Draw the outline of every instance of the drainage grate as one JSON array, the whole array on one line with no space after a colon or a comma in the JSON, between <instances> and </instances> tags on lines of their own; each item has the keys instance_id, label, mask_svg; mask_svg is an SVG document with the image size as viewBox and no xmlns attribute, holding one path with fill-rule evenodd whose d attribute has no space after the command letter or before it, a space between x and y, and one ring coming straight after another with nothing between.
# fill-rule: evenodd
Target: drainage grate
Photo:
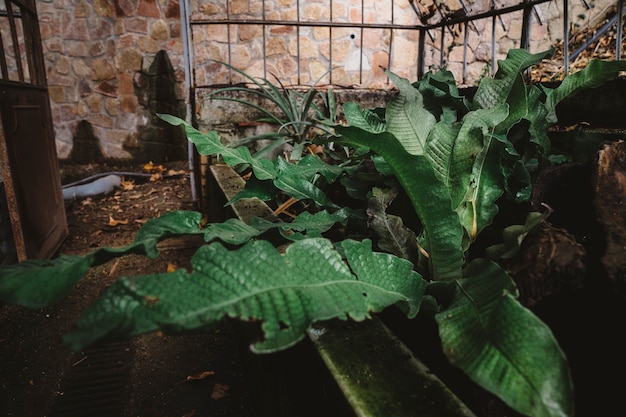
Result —
<instances>
[{"instance_id":1,"label":"drainage grate","mask_svg":"<svg viewBox=\"0 0 626 417\"><path fill-rule=\"evenodd\" d=\"M122 416L127 402L126 392L132 364L132 351L128 343L111 343L86 350L83 354L83 358L76 362L67 374L61 386L61 391L51 410L50 417L97 417Z\"/></svg>"}]
</instances>

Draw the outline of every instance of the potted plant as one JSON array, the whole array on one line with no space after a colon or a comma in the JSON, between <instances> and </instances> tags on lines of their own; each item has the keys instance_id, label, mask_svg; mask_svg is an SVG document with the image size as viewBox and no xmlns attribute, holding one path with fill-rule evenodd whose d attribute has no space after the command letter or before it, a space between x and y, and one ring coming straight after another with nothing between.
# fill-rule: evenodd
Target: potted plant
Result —
<instances>
[{"instance_id":1,"label":"potted plant","mask_svg":"<svg viewBox=\"0 0 626 417\"><path fill-rule=\"evenodd\" d=\"M216 132L202 133L174 116L160 115L167 122L184 126L188 138L202 155L217 155L229 166L248 170L251 176L243 190L230 199L230 204L253 197L266 201L285 194L291 202L306 201L308 206L290 221L272 222L257 216L246 223L236 219L203 226L200 212L173 212L144 224L133 244L123 248L101 248L85 256L61 256L51 261L31 261L1 269L0 300L37 308L55 302L67 294L88 268L128 252L158 257L157 242L171 235L201 234L206 242L192 258L193 270L123 278L110 287L76 324L77 328L64 339L75 350L104 339L127 337L158 330L171 333L198 331L225 317L261 323L262 337L254 342L251 350L261 353L287 349L311 333L313 324L333 319L361 321L394 305L409 318L426 315L436 323L445 357L479 385L498 396L516 412L531 416L573 416L573 385L567 360L549 327L518 301L516 285L498 262L501 255L514 252L523 238L546 217L543 213L523 213L521 225L506 235L505 245L475 256L478 238L510 214L499 207L516 207L512 219L519 219L530 196L533 176L553 160L547 128L556 121L555 105L576 90L597 86L626 69L626 62L593 62L552 89L524 83L523 72L552 53L511 50L493 79L483 79L472 100L460 94L449 71L439 71L414 84L388 72L399 93L382 109L362 109L355 103L343 104L347 125L326 121L325 133L312 142L323 147L323 158L313 151L292 162L280 156L274 160L253 158L248 148L223 146Z\"/></svg>"}]
</instances>

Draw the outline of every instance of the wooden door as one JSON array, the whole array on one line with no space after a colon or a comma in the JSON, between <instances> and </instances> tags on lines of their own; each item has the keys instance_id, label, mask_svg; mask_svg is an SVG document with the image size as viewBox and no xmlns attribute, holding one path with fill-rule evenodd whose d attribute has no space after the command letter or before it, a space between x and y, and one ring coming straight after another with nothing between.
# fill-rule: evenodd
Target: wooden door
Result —
<instances>
[{"instance_id":1,"label":"wooden door","mask_svg":"<svg viewBox=\"0 0 626 417\"><path fill-rule=\"evenodd\" d=\"M67 226L54 135L35 0L0 0L0 164L17 257L19 261L31 258L49 258L54 254L67 235Z\"/></svg>"}]
</instances>

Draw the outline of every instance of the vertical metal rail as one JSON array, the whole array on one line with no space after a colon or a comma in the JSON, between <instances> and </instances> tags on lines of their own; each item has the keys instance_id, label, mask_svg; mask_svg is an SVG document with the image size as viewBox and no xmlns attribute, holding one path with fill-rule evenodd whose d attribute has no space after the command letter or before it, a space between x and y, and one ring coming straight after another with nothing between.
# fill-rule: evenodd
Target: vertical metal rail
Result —
<instances>
[{"instance_id":1,"label":"vertical metal rail","mask_svg":"<svg viewBox=\"0 0 626 417\"><path fill-rule=\"evenodd\" d=\"M8 66L5 55L6 47L5 49L4 42L2 37L2 33L0 31L0 68L2 76L0 79L8 80L9 77L8 72Z\"/></svg>"},{"instance_id":2,"label":"vertical metal rail","mask_svg":"<svg viewBox=\"0 0 626 417\"><path fill-rule=\"evenodd\" d=\"M266 32L269 26L264 23L262 25L262 30L263 34L262 39L263 61L263 77L267 80L267 41ZM266 9L265 4L265 0L262 0L262 15L263 23L267 21L265 11Z\"/></svg>"},{"instance_id":3,"label":"vertical metal rail","mask_svg":"<svg viewBox=\"0 0 626 417\"><path fill-rule=\"evenodd\" d=\"M233 80L232 77L232 51L231 44L232 44L231 40L230 27L231 27L230 23L227 23L227 41L228 45L227 48L228 52L229 76L229 81L232 85ZM229 22L231 17L230 14L230 9L229 5L230 1L226 0L226 8L227 18Z\"/></svg>"},{"instance_id":4,"label":"vertical metal rail","mask_svg":"<svg viewBox=\"0 0 626 417\"><path fill-rule=\"evenodd\" d=\"M191 27L190 24L190 14L187 5L187 1L184 0L179 2L181 21L181 36L183 44L183 58L185 70L185 83L187 87L187 99L185 104L186 110L186 122L193 125L194 119L192 109L194 108L193 104L195 101L195 90L193 87L196 83L191 79L195 77L192 64L193 60L193 55L192 47L193 43L190 38ZM188 164L192 201L197 203L198 199L196 186L195 167L195 147L188 143Z\"/></svg>"},{"instance_id":5,"label":"vertical metal rail","mask_svg":"<svg viewBox=\"0 0 626 417\"><path fill-rule=\"evenodd\" d=\"M444 63L444 59L445 55L444 51L445 47L445 33L446 27L445 25L441 27L440 51L440 58L439 67L443 69Z\"/></svg>"},{"instance_id":6,"label":"vertical metal rail","mask_svg":"<svg viewBox=\"0 0 626 417\"><path fill-rule=\"evenodd\" d=\"M359 66L359 84L363 84L363 44L364 46L363 40L364 30L362 26L360 29L360 50L359 59L360 57ZM363 26L364 22L364 12L365 14L364 0L361 0L361 23ZM331 73L332 75L332 70Z\"/></svg>"},{"instance_id":7,"label":"vertical metal rail","mask_svg":"<svg viewBox=\"0 0 626 417\"><path fill-rule=\"evenodd\" d=\"M530 46L530 27L532 20L532 15L534 7L529 5L528 6L529 0L523 0L526 5L523 10L522 27L522 31L520 37L520 48L528 50Z\"/></svg>"},{"instance_id":8,"label":"vertical metal rail","mask_svg":"<svg viewBox=\"0 0 626 417\"><path fill-rule=\"evenodd\" d=\"M462 76L462 80L464 84L466 82L467 74L467 61L468 39L468 32L469 26L468 22L465 22L463 26L464 33L463 46L463 55Z\"/></svg>"},{"instance_id":9,"label":"vertical metal rail","mask_svg":"<svg viewBox=\"0 0 626 417\"><path fill-rule=\"evenodd\" d=\"M419 31L418 55L418 80L422 79L425 73L425 51L426 29L422 28Z\"/></svg>"},{"instance_id":10,"label":"vertical metal rail","mask_svg":"<svg viewBox=\"0 0 626 417\"><path fill-rule=\"evenodd\" d=\"M33 23L34 18L31 11L25 8L21 10L21 16L24 40L25 52L27 60L28 75L29 75L31 83L36 85L45 86L46 84L45 71L45 66L43 62L39 62L38 66L35 60L38 59L34 51L34 45L38 40L41 44L40 38L36 38L39 33L38 31L32 30L34 22Z\"/></svg>"},{"instance_id":11,"label":"vertical metal rail","mask_svg":"<svg viewBox=\"0 0 626 417\"><path fill-rule=\"evenodd\" d=\"M567 77L567 75L569 72L569 0L563 0L563 75Z\"/></svg>"},{"instance_id":12,"label":"vertical metal rail","mask_svg":"<svg viewBox=\"0 0 626 417\"><path fill-rule=\"evenodd\" d=\"M391 67L393 49L394 29L390 27L389 53L388 56L388 69L392 68ZM393 0L390 0L391 4L391 25L395 24L394 23L394 15ZM389 83L389 79L387 77L387 83Z\"/></svg>"},{"instance_id":13,"label":"vertical metal rail","mask_svg":"<svg viewBox=\"0 0 626 417\"><path fill-rule=\"evenodd\" d=\"M331 84L332 86L333 76L332 78L333 72L332 73L333 63L333 52L332 31L332 27L328 27L330 28L329 33L329 69L328 67L329 73L329 84ZM329 12L330 16L330 21L332 24L334 16L333 9L333 0L329 0L330 2L330 8Z\"/></svg>"},{"instance_id":14,"label":"vertical metal rail","mask_svg":"<svg viewBox=\"0 0 626 417\"><path fill-rule=\"evenodd\" d=\"M617 9L617 13L618 19L617 19L616 42L616 60L621 60L622 44L622 36L623 14L623 0L618 0Z\"/></svg>"},{"instance_id":15,"label":"vertical metal rail","mask_svg":"<svg viewBox=\"0 0 626 417\"><path fill-rule=\"evenodd\" d=\"M296 4L297 12L297 22L298 24L296 30L296 45L297 53L296 51L297 69L297 84L300 85L301 83L301 74L300 41L300 0L297 0Z\"/></svg>"},{"instance_id":16,"label":"vertical metal rail","mask_svg":"<svg viewBox=\"0 0 626 417\"><path fill-rule=\"evenodd\" d=\"M495 53L496 43L495 41L496 37L496 15L492 15L492 23L491 46L491 65L490 72L491 76L495 76L496 58L496 51ZM491 10L495 10L495 1L491 1Z\"/></svg>"},{"instance_id":17,"label":"vertical metal rail","mask_svg":"<svg viewBox=\"0 0 626 417\"><path fill-rule=\"evenodd\" d=\"M9 22L13 44L13 48L15 56L16 63L16 67L18 72L18 77L20 82L24 83L25 81L20 50L19 47L19 40L17 36L17 31L15 21L15 17L13 13L12 3L8 1L5 1L6 6L7 10L7 15Z\"/></svg>"}]
</instances>

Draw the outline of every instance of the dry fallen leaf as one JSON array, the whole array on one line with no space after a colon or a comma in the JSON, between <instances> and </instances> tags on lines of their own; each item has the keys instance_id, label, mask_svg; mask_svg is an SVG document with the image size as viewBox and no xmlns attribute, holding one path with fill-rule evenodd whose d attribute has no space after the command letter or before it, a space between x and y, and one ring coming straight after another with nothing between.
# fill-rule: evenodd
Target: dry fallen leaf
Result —
<instances>
[{"instance_id":1,"label":"dry fallen leaf","mask_svg":"<svg viewBox=\"0 0 626 417\"><path fill-rule=\"evenodd\" d=\"M171 169L167 171L167 175L169 176L180 175L185 175L188 173L184 170L175 170Z\"/></svg>"},{"instance_id":2,"label":"dry fallen leaf","mask_svg":"<svg viewBox=\"0 0 626 417\"><path fill-rule=\"evenodd\" d=\"M116 226L121 224L124 225L128 224L128 220L118 220L114 219L110 214L109 216L109 220L107 224L109 226L115 227Z\"/></svg>"},{"instance_id":3,"label":"dry fallen leaf","mask_svg":"<svg viewBox=\"0 0 626 417\"><path fill-rule=\"evenodd\" d=\"M167 272L170 273L176 271L178 269L176 265L170 262L169 262L167 266Z\"/></svg>"},{"instance_id":4,"label":"dry fallen leaf","mask_svg":"<svg viewBox=\"0 0 626 417\"><path fill-rule=\"evenodd\" d=\"M154 174L153 172L150 178L151 183L152 182L157 181L162 179L162 174L159 172L155 172Z\"/></svg>"},{"instance_id":5,"label":"dry fallen leaf","mask_svg":"<svg viewBox=\"0 0 626 417\"><path fill-rule=\"evenodd\" d=\"M205 379L206 378L215 374L215 372L211 371L205 371L200 373L192 375L186 377L186 381L201 380Z\"/></svg>"},{"instance_id":6,"label":"dry fallen leaf","mask_svg":"<svg viewBox=\"0 0 626 417\"><path fill-rule=\"evenodd\" d=\"M93 199L92 201L91 197L89 197L87 198L81 202L81 205L84 206L92 205L93 203Z\"/></svg>"},{"instance_id":7,"label":"dry fallen leaf","mask_svg":"<svg viewBox=\"0 0 626 417\"><path fill-rule=\"evenodd\" d=\"M166 171L166 168L161 165L155 165L151 162L144 164L144 168L143 166L144 171L151 173L161 173Z\"/></svg>"},{"instance_id":8,"label":"dry fallen leaf","mask_svg":"<svg viewBox=\"0 0 626 417\"><path fill-rule=\"evenodd\" d=\"M124 191L130 191L134 189L135 185L134 181L132 180L125 181L127 180L122 179L120 183L120 185Z\"/></svg>"}]
</instances>

